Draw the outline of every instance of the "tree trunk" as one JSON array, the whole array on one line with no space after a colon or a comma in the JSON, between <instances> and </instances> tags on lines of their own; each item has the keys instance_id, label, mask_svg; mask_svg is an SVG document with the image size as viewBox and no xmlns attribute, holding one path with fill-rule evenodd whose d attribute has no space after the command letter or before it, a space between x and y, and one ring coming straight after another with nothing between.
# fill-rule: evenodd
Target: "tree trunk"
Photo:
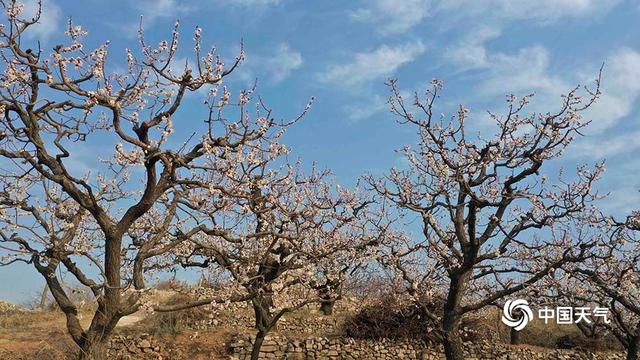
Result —
<instances>
[{"instance_id":1,"label":"tree trunk","mask_svg":"<svg viewBox=\"0 0 640 360\"><path fill-rule=\"evenodd\" d=\"M80 347L80 352L78 358L80 360L107 360L108 340L108 336L88 335L84 342Z\"/></svg>"},{"instance_id":2,"label":"tree trunk","mask_svg":"<svg viewBox=\"0 0 640 360\"><path fill-rule=\"evenodd\" d=\"M89 327L82 335L81 341L79 341L80 351L79 359L84 360L107 360L108 343L114 329L120 318L120 315L109 315L111 309L104 304L100 302ZM114 307L112 303L110 307Z\"/></svg>"},{"instance_id":3,"label":"tree trunk","mask_svg":"<svg viewBox=\"0 0 640 360\"><path fill-rule=\"evenodd\" d=\"M324 315L328 316L333 314L333 310L335 303L335 301L329 300L325 300L327 301L322 301L319 309L322 313Z\"/></svg>"},{"instance_id":4,"label":"tree trunk","mask_svg":"<svg viewBox=\"0 0 640 360\"><path fill-rule=\"evenodd\" d=\"M640 359L640 335L639 335L630 339L629 344L627 351L627 355L626 359L629 360L636 360Z\"/></svg>"},{"instance_id":5,"label":"tree trunk","mask_svg":"<svg viewBox=\"0 0 640 360\"><path fill-rule=\"evenodd\" d=\"M253 346L251 356L251 360L257 360L259 356L261 347L265 337L275 324L274 319L271 313L271 308L273 305L273 294L268 292L256 296L252 300L255 316L255 327L257 331L256 337Z\"/></svg>"},{"instance_id":6,"label":"tree trunk","mask_svg":"<svg viewBox=\"0 0 640 360\"><path fill-rule=\"evenodd\" d=\"M445 320L443 328L443 341L445 356L447 360L464 360L464 348L462 338L460 335L458 321L449 321Z\"/></svg>"},{"instance_id":7,"label":"tree trunk","mask_svg":"<svg viewBox=\"0 0 640 360\"><path fill-rule=\"evenodd\" d=\"M510 331L510 344L512 345L516 345L520 344L520 334L521 332L516 330L513 328L511 328Z\"/></svg>"},{"instance_id":8,"label":"tree trunk","mask_svg":"<svg viewBox=\"0 0 640 360\"><path fill-rule=\"evenodd\" d=\"M261 331L258 331L253 345L251 356L251 360L258 360L260 354L260 350L263 342L266 335L267 334Z\"/></svg>"},{"instance_id":9,"label":"tree trunk","mask_svg":"<svg viewBox=\"0 0 640 360\"><path fill-rule=\"evenodd\" d=\"M516 329L514 328L510 328L510 343L511 345L515 345L520 344L520 337L521 331L514 330ZM516 318L521 318L525 316L523 312L518 309L515 309L512 315Z\"/></svg>"},{"instance_id":10,"label":"tree trunk","mask_svg":"<svg viewBox=\"0 0 640 360\"><path fill-rule=\"evenodd\" d=\"M464 360L464 347L462 338L459 329L462 315L460 309L462 298L470 277L471 272L463 272L451 277L447 299L445 303L442 322L443 336L443 342L445 354L447 360Z\"/></svg>"}]
</instances>

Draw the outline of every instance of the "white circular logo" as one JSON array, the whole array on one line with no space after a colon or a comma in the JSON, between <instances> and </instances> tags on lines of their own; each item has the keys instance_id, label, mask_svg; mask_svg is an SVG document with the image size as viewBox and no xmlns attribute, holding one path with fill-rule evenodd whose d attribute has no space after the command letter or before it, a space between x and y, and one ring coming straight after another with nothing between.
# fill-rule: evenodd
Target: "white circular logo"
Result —
<instances>
[{"instance_id":1,"label":"white circular logo","mask_svg":"<svg viewBox=\"0 0 640 360\"><path fill-rule=\"evenodd\" d=\"M523 299L517 299L515 300L508 300L504 305L502 317L502 322L506 325L513 328L517 331L519 331L523 329L533 317L533 313L529 306L527 301Z\"/></svg>"}]
</instances>

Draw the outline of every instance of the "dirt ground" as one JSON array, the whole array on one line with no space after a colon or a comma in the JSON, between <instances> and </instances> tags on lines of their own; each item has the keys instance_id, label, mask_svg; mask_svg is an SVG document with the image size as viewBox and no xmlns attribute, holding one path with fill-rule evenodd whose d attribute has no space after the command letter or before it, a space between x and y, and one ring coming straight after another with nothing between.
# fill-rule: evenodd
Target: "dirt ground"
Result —
<instances>
[{"instance_id":1,"label":"dirt ground","mask_svg":"<svg viewBox=\"0 0 640 360\"><path fill-rule=\"evenodd\" d=\"M72 358L76 350L75 345L66 332L65 319L62 313L55 311L29 311L29 312L10 314L0 314L0 360L59 360ZM216 359L223 359L225 352L225 341L229 335L223 331L212 330L200 331L186 330L177 335L155 335L164 347L171 349L176 353L181 354L180 358L193 360ZM138 325L141 315L123 318L114 335L134 335L146 330ZM89 311L85 314L81 314L81 323L86 327L90 322Z\"/></svg>"}]
</instances>

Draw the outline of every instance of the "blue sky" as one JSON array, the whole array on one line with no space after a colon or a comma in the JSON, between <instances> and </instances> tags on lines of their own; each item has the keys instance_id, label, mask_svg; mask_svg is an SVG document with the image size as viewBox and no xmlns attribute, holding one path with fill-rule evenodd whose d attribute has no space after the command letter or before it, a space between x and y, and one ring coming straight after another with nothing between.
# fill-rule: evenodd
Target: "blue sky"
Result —
<instances>
[{"instance_id":1,"label":"blue sky","mask_svg":"<svg viewBox=\"0 0 640 360\"><path fill-rule=\"evenodd\" d=\"M258 79L258 91L278 117L289 118L301 111L312 95L316 101L309 115L289 131L285 139L295 155L333 170L339 182L350 185L364 172L380 173L392 166L403 165L393 150L414 141L414 129L399 127L387 111L388 90L384 84L387 78L398 78L402 91L422 90L434 76L445 81L445 89L440 104L440 111L451 114L456 105L462 103L470 109L473 126L480 130L491 130L485 110L501 111L506 94L523 95L536 92L531 111L554 111L560 104L559 96L578 84L588 84L597 74L598 68L605 62L601 100L585 115L594 122L564 159L547 170L606 159L607 171L598 188L612 194L600 205L608 211L621 215L640 202L640 162L634 159L640 145L640 126L637 99L640 95L640 28L636 24L640 11L640 2L608 0L365 0L359 1L245 0L71 1L45 0L45 16L31 36L42 41L43 48L50 48L59 41L69 16L89 32L88 42L93 46L110 39L110 57L115 67L124 62L123 48L137 49L136 31L142 14L147 37L154 42L169 37L174 21L180 18L184 59L188 58L193 29L197 25L203 28L203 45L215 45L229 63L236 54L243 39L248 59L228 81L232 89L240 89ZM11 269L0 268L0 298L21 302L43 283L32 268L19 266ZM190 133L199 101L190 101L182 119L173 119L179 133ZM96 153L85 152L75 158L79 165L89 167L96 161ZM111 145L96 143L94 149L107 148Z\"/></svg>"}]
</instances>

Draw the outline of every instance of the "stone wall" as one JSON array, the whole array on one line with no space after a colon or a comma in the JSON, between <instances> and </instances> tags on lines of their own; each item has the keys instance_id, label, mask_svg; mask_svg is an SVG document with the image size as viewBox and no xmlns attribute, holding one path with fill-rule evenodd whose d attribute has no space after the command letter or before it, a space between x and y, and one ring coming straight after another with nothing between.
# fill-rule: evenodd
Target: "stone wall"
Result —
<instances>
[{"instance_id":1,"label":"stone wall","mask_svg":"<svg viewBox=\"0 0 640 360\"><path fill-rule=\"evenodd\" d=\"M319 337L313 337L299 341L292 341L280 336L266 337L262 347L260 359L316 360L325 359L331 360L338 359L389 360L438 360L445 359L441 348L433 348L422 342L406 340L397 341L389 340L357 340L349 338L339 338L331 339ZM557 360L561 359L574 360L622 360L626 357L622 353L610 352L593 353L571 350L557 350L534 348L522 346L513 347L506 345L483 342L479 344L465 343L466 358L470 360L494 359L501 360ZM253 341L252 336L244 334L235 336L230 343L231 360L249 360Z\"/></svg>"},{"instance_id":2,"label":"stone wall","mask_svg":"<svg viewBox=\"0 0 640 360\"><path fill-rule=\"evenodd\" d=\"M373 341L348 338L337 338L331 339L320 337L311 337L304 340L290 340L279 336L268 337L265 340L261 349L261 358L268 359L290 359L294 360L319 359L419 359L419 355L428 350L426 344L417 342L383 340ZM253 340L252 335L236 335L230 343L231 358L241 360L249 359Z\"/></svg>"},{"instance_id":3,"label":"stone wall","mask_svg":"<svg viewBox=\"0 0 640 360\"><path fill-rule=\"evenodd\" d=\"M136 359L151 360L156 360L171 359L171 355L178 355L176 354L171 354L155 339L150 334L142 333L143 334L131 335L116 335L111 338L108 351L108 358L116 360L132 360Z\"/></svg>"}]
</instances>

